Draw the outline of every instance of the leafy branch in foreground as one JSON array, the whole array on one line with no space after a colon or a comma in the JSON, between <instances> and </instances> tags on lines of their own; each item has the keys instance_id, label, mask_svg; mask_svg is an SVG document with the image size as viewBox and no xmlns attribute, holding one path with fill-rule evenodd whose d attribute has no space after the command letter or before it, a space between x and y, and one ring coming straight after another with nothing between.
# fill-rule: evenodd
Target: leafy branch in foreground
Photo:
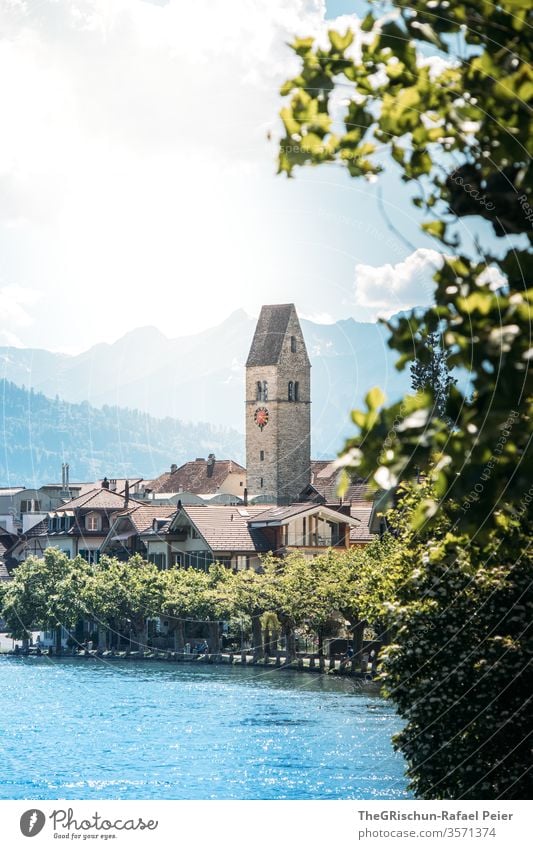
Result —
<instances>
[{"instance_id":1,"label":"leafy branch in foreground","mask_svg":"<svg viewBox=\"0 0 533 849\"><path fill-rule=\"evenodd\" d=\"M391 606L388 623L397 638L385 664L385 683L407 724L397 741L406 758L414 792L427 798L529 798L532 791L532 715L526 694L532 692L532 592L529 546L533 469L531 443L533 404L531 325L533 204L531 166L533 77L531 32L533 13L524 0L503 0L497 5L470 0L455 3L397 0L394 12L380 19L370 11L355 32L330 32L328 49L316 45L313 38L295 40L293 48L300 61L300 73L284 85L279 170L291 176L297 166L338 162L354 177L378 177L383 168L396 168L416 190L414 203L426 216L420 227L440 244L444 262L435 275L435 306L389 322L390 346L398 352L400 370L417 358L417 341L439 333L447 353L447 366L464 370L470 378L469 399L454 384L444 409L440 386L424 380L423 391L388 408L379 388L368 392L365 409L351 414L359 432L346 443L342 458L347 470L373 476L378 486L391 493L424 472L424 487L416 496L406 488L399 497L409 521L401 536L407 577ZM459 219L478 215L490 223L495 237L506 237L496 250L469 252L462 243ZM426 58L428 44L437 56Z\"/></svg>"}]
</instances>

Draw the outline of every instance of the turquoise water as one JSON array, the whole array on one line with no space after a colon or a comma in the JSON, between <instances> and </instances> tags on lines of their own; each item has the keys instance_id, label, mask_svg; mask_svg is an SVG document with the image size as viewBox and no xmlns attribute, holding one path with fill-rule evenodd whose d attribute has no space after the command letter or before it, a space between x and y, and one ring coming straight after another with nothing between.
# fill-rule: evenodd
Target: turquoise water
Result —
<instances>
[{"instance_id":1,"label":"turquoise water","mask_svg":"<svg viewBox=\"0 0 533 849\"><path fill-rule=\"evenodd\" d=\"M401 726L390 705L379 698L355 692L354 682L309 674L217 666L185 666L160 662L140 663L0 657L0 754L1 774L0 799L406 799L403 758L392 750L389 737Z\"/></svg>"}]
</instances>

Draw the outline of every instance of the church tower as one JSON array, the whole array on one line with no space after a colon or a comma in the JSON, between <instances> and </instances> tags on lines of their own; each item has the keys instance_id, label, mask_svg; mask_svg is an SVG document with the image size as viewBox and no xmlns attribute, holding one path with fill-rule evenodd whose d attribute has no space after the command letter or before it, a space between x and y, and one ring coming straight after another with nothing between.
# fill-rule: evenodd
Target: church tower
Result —
<instances>
[{"instance_id":1,"label":"church tower","mask_svg":"<svg viewBox=\"0 0 533 849\"><path fill-rule=\"evenodd\" d=\"M247 487L250 496L262 496L271 503L286 504L297 499L300 493L310 482L310 364L302 332L294 304L262 306L246 365L246 451Z\"/></svg>"}]
</instances>

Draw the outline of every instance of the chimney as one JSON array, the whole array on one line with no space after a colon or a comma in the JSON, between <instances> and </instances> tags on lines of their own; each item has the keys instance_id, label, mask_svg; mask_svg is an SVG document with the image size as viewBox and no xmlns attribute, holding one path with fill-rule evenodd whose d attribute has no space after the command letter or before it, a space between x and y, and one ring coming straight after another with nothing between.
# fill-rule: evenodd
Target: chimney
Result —
<instances>
[{"instance_id":1,"label":"chimney","mask_svg":"<svg viewBox=\"0 0 533 849\"><path fill-rule=\"evenodd\" d=\"M64 488L67 493L69 490L69 464L65 462L64 466L65 474L65 483Z\"/></svg>"},{"instance_id":2,"label":"chimney","mask_svg":"<svg viewBox=\"0 0 533 849\"><path fill-rule=\"evenodd\" d=\"M129 496L130 488L129 481L127 480L125 481L124 498L124 506L127 507L129 502Z\"/></svg>"},{"instance_id":3,"label":"chimney","mask_svg":"<svg viewBox=\"0 0 533 849\"><path fill-rule=\"evenodd\" d=\"M243 502L244 506L247 506L248 504L248 490L245 486L243 496Z\"/></svg>"},{"instance_id":4,"label":"chimney","mask_svg":"<svg viewBox=\"0 0 533 849\"><path fill-rule=\"evenodd\" d=\"M107 478L108 477L104 477L103 481L102 479L101 487L105 489L109 490L109 482Z\"/></svg>"},{"instance_id":5,"label":"chimney","mask_svg":"<svg viewBox=\"0 0 533 849\"><path fill-rule=\"evenodd\" d=\"M174 474L177 470L177 464L173 463L170 467L170 474Z\"/></svg>"},{"instance_id":6,"label":"chimney","mask_svg":"<svg viewBox=\"0 0 533 849\"><path fill-rule=\"evenodd\" d=\"M215 464L215 455L212 453L208 455L207 464L207 477L211 478L212 477Z\"/></svg>"}]
</instances>

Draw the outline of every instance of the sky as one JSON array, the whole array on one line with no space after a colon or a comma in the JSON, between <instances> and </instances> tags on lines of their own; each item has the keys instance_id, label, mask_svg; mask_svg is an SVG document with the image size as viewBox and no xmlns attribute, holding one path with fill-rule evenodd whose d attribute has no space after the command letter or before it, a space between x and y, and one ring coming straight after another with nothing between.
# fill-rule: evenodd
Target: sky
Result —
<instances>
[{"instance_id":1,"label":"sky","mask_svg":"<svg viewBox=\"0 0 533 849\"><path fill-rule=\"evenodd\" d=\"M300 315L325 323L350 317L367 322L432 300L431 274L439 260L431 240L420 232L418 213L409 202L408 190L393 171L375 184L352 180L336 165L300 170L292 181L275 174L275 136L279 132L280 84L298 69L287 43L297 34L325 38L328 27L356 25L358 19L345 13L361 3L285 0L2 0L0 7L0 79L10 81L0 91L0 344L78 352L98 342L111 342L138 326L153 325L172 338L221 323L236 308L257 316L262 303L295 302ZM379 190L389 217L413 248L389 231L378 203Z\"/></svg>"}]
</instances>

